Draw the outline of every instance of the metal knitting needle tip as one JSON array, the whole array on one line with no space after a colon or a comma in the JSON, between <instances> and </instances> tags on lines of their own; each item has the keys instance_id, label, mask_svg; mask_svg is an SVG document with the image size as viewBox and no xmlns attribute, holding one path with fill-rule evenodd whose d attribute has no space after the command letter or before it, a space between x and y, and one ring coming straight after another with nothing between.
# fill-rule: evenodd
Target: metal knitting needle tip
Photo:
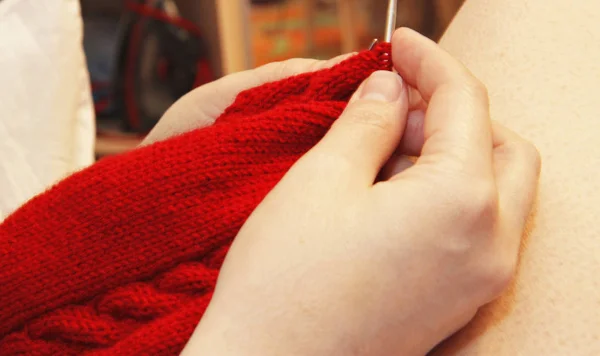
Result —
<instances>
[{"instance_id":1,"label":"metal knitting needle tip","mask_svg":"<svg viewBox=\"0 0 600 356\"><path fill-rule=\"evenodd\" d=\"M396 28L397 10L398 0L389 0L386 18L386 24L384 40L386 42L391 42L392 36Z\"/></svg>"},{"instance_id":2,"label":"metal knitting needle tip","mask_svg":"<svg viewBox=\"0 0 600 356\"><path fill-rule=\"evenodd\" d=\"M371 50L372 50L379 41L378 39L374 39L371 43L368 49Z\"/></svg>"}]
</instances>

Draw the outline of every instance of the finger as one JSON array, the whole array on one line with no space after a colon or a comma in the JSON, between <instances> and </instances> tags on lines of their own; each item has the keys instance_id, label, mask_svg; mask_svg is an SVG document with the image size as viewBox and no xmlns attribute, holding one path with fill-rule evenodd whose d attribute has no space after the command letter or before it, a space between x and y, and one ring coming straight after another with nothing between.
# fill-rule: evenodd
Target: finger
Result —
<instances>
[{"instance_id":1,"label":"finger","mask_svg":"<svg viewBox=\"0 0 600 356\"><path fill-rule=\"evenodd\" d=\"M396 151L398 155L420 156L424 142L424 132L425 112L420 110L408 112L407 122L401 142Z\"/></svg>"},{"instance_id":2,"label":"finger","mask_svg":"<svg viewBox=\"0 0 600 356\"><path fill-rule=\"evenodd\" d=\"M346 109L336 121L322 140L305 156L308 164L319 168L319 160L325 159L328 165L333 157L335 165L341 167L341 175L356 180L362 184L372 185L382 167L394 151L400 140L405 125L408 106L407 90L399 76L393 72L385 71L377 71L370 76L354 95Z\"/></svg>"},{"instance_id":3,"label":"finger","mask_svg":"<svg viewBox=\"0 0 600 356\"><path fill-rule=\"evenodd\" d=\"M395 179L398 175L408 169L414 165L414 160L407 156L394 154L388 161L384 166L380 173L379 177L381 181L387 181L391 179Z\"/></svg>"},{"instance_id":4,"label":"finger","mask_svg":"<svg viewBox=\"0 0 600 356\"><path fill-rule=\"evenodd\" d=\"M417 89L411 86L407 85L408 90L409 104L409 108L411 111L414 110L420 110L425 111L427 107L427 102L423 99L421 95Z\"/></svg>"},{"instance_id":5,"label":"finger","mask_svg":"<svg viewBox=\"0 0 600 356\"><path fill-rule=\"evenodd\" d=\"M541 166L541 161L539 153L534 145L524 139L514 132L499 124L494 123L494 165L496 180L499 196L499 204L500 212L508 240L501 242L506 244L509 252L516 255L518 251L522 234L535 199Z\"/></svg>"},{"instance_id":6,"label":"finger","mask_svg":"<svg viewBox=\"0 0 600 356\"><path fill-rule=\"evenodd\" d=\"M186 94L170 107L144 140L143 145L148 144L165 139L169 137L199 128L205 127L213 124L215 120L227 107L231 105L240 92L260 85L303 73L315 71L333 66L355 54L345 54L326 61L311 59L292 59L284 61L270 63L255 69L232 74L197 88Z\"/></svg>"},{"instance_id":7,"label":"finger","mask_svg":"<svg viewBox=\"0 0 600 356\"><path fill-rule=\"evenodd\" d=\"M424 120L427 107L427 102L422 97L416 88L409 85L407 85L409 104L409 110L407 124L400 144L396 152L399 155L420 156L424 142Z\"/></svg>"},{"instance_id":8,"label":"finger","mask_svg":"<svg viewBox=\"0 0 600 356\"><path fill-rule=\"evenodd\" d=\"M393 60L395 68L408 84L416 88L428 105L425 118L424 137L425 141L421 156L432 156L419 162L431 162L431 158L451 163L462 170L466 170L471 174L484 174L492 176L492 144L487 93L484 86L458 61L444 51L434 42L411 30L403 28L395 32L392 41Z\"/></svg>"}]
</instances>

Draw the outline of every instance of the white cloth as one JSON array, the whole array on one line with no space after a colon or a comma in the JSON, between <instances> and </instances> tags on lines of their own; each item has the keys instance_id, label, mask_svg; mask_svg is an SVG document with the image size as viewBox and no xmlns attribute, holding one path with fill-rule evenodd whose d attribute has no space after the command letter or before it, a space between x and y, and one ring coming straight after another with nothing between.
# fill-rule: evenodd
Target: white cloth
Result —
<instances>
[{"instance_id":1,"label":"white cloth","mask_svg":"<svg viewBox=\"0 0 600 356\"><path fill-rule=\"evenodd\" d=\"M0 0L0 221L25 202L67 175L92 163L94 159L94 142L95 134L94 115L88 74L82 44L83 33L79 2L75 0Z\"/></svg>"}]
</instances>

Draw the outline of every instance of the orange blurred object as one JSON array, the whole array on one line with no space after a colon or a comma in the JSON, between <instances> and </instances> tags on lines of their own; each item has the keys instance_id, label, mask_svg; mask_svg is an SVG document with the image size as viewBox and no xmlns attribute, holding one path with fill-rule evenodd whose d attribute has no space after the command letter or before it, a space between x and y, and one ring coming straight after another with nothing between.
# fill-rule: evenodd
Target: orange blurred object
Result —
<instances>
[{"instance_id":1,"label":"orange blurred object","mask_svg":"<svg viewBox=\"0 0 600 356\"><path fill-rule=\"evenodd\" d=\"M312 14L308 12L306 1L298 0L291 0L282 4L267 6L252 6L250 14L253 65L258 66L271 62L297 57L328 58L341 54L342 36L339 17L335 7L327 8L316 8ZM359 39L359 43L370 42L369 34L365 19L361 16L357 16L353 29L352 35ZM311 50L309 51L308 42L311 42ZM312 33L312 41L308 36ZM313 25L309 31L309 24Z\"/></svg>"}]
</instances>

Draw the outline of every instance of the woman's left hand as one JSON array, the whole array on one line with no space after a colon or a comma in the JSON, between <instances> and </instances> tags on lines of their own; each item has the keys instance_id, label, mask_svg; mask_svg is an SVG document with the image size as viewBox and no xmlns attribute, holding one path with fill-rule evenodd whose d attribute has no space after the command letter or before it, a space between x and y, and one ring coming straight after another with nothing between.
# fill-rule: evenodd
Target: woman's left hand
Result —
<instances>
[{"instance_id":1,"label":"woman's left hand","mask_svg":"<svg viewBox=\"0 0 600 356\"><path fill-rule=\"evenodd\" d=\"M266 83L275 81L299 74L316 71L330 67L348 58L351 54L346 54L327 60L303 59L297 58L279 62L270 63L254 69L232 74L197 88L188 93L171 106L141 144L146 145L169 138L169 137L196 129L212 125L215 121L234 100L240 92Z\"/></svg>"}]
</instances>

